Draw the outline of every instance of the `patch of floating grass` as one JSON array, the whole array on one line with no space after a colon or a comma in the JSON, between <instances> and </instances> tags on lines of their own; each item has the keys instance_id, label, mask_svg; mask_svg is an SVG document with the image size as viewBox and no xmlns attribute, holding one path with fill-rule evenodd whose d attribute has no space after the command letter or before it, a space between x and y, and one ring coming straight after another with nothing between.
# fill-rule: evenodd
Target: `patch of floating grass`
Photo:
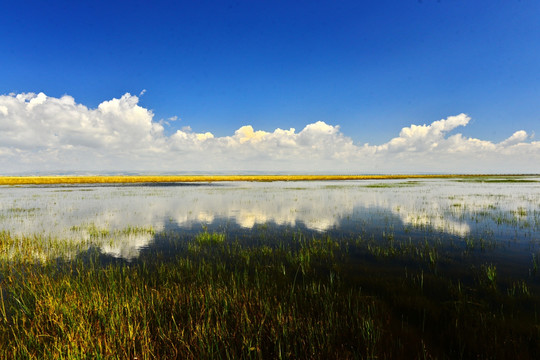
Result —
<instances>
[{"instance_id":1,"label":"patch of floating grass","mask_svg":"<svg viewBox=\"0 0 540 360\"><path fill-rule=\"evenodd\" d=\"M106 237L110 235L110 230L107 228L101 228L92 223L89 224L79 225L75 225L70 227L70 230L76 232L80 232L87 233L90 238L97 239Z\"/></svg>"},{"instance_id":2,"label":"patch of floating grass","mask_svg":"<svg viewBox=\"0 0 540 360\"><path fill-rule=\"evenodd\" d=\"M408 182L394 182L378 183L365 185L366 188L396 188L405 187L416 186L422 184L419 182L414 181L410 181Z\"/></svg>"},{"instance_id":3,"label":"patch of floating grass","mask_svg":"<svg viewBox=\"0 0 540 360\"><path fill-rule=\"evenodd\" d=\"M142 234L147 234L154 235L155 233L155 229L151 226L145 226L147 227L141 226L128 226L120 230L115 230L113 234L133 235Z\"/></svg>"},{"instance_id":4,"label":"patch of floating grass","mask_svg":"<svg viewBox=\"0 0 540 360\"><path fill-rule=\"evenodd\" d=\"M522 207L518 207L518 209L514 211L512 211L513 214L519 216L519 217L523 217L527 216L527 211L526 209Z\"/></svg>"},{"instance_id":5,"label":"patch of floating grass","mask_svg":"<svg viewBox=\"0 0 540 360\"><path fill-rule=\"evenodd\" d=\"M39 210L39 208L26 208L15 207L7 209L8 214L9 213L18 215L22 214L26 214L33 213Z\"/></svg>"}]
</instances>

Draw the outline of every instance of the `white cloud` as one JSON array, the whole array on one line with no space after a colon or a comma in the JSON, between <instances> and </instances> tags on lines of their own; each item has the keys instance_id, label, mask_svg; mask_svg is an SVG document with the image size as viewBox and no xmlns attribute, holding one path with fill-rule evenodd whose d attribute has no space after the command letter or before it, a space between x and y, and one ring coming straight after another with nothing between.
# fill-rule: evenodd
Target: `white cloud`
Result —
<instances>
[{"instance_id":1,"label":"white cloud","mask_svg":"<svg viewBox=\"0 0 540 360\"><path fill-rule=\"evenodd\" d=\"M211 132L195 133L188 125L169 136L164 134L164 121L155 121L152 111L140 106L138 97L128 93L117 99L102 102L96 109L90 109L66 95L59 98L49 97L44 94L24 93L0 96L0 166L4 174L25 171L169 171L240 171L245 170L307 172L351 172L356 173L395 172L540 172L540 142L531 141L532 137L522 130L517 131L505 140L499 143L464 136L460 133L449 134L457 128L467 126L471 117L461 114L436 121L428 125L412 125L401 130L398 136L381 145L356 144L337 127L321 121L306 125L299 133L293 128L286 130L278 128L272 132L254 129L252 125L242 126L230 136L216 137Z\"/></svg>"},{"instance_id":2,"label":"white cloud","mask_svg":"<svg viewBox=\"0 0 540 360\"><path fill-rule=\"evenodd\" d=\"M377 151L400 152L420 152L431 151L442 145L447 141L444 137L446 133L454 129L459 126L466 126L471 118L464 114L455 116L451 116L446 119L436 121L429 125L423 125L419 126L414 124L401 130L399 137L394 138L387 143L377 147ZM456 141L461 143L461 138L454 138L449 141L456 143Z\"/></svg>"},{"instance_id":3,"label":"white cloud","mask_svg":"<svg viewBox=\"0 0 540 360\"><path fill-rule=\"evenodd\" d=\"M519 144L524 142L528 139L528 135L525 131L521 130L520 131L516 131L513 135L498 144L501 147L505 147L514 145Z\"/></svg>"}]
</instances>

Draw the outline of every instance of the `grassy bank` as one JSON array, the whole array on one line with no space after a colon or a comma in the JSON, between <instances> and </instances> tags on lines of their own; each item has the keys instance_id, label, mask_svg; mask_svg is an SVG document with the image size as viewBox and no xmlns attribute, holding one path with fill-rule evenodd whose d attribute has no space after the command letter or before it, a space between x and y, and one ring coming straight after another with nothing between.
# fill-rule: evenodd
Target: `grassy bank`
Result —
<instances>
[{"instance_id":1,"label":"grassy bank","mask_svg":"<svg viewBox=\"0 0 540 360\"><path fill-rule=\"evenodd\" d=\"M177 176L173 175L161 176L0 176L0 185L33 185L56 184L92 184L109 183L113 184L124 183L161 183L184 182L211 182L234 181L253 181L260 182L283 181L318 181L341 180L370 180L403 179L440 178L473 179L480 181L484 178L490 178L494 175L459 175L454 175L192 175L185 175ZM515 179L526 175L497 175L498 178Z\"/></svg>"},{"instance_id":2,"label":"grassy bank","mask_svg":"<svg viewBox=\"0 0 540 360\"><path fill-rule=\"evenodd\" d=\"M121 359L190 358L324 358L406 359L417 358L532 358L540 352L540 323L537 316L540 299L534 259L529 273L520 277L507 276L501 264L484 262L475 266L474 249L448 252L443 247L428 243L376 242L356 239L307 238L297 233L282 234L279 238L260 235L245 239L229 239L223 234L203 232L194 237L176 238L174 234L161 237L161 244L167 251L144 252L137 261L129 262L107 259L95 248L71 261L36 263L23 256L14 256L0 263L0 358L116 358ZM5 233L0 247L15 243L19 240Z\"/></svg>"}]
</instances>

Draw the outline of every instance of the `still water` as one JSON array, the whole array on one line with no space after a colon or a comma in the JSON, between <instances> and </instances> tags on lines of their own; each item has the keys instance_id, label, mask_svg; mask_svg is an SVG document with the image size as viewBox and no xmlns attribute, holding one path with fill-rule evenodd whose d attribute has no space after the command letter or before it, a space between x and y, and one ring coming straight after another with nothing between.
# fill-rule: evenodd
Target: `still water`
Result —
<instances>
[{"instance_id":1,"label":"still water","mask_svg":"<svg viewBox=\"0 0 540 360\"><path fill-rule=\"evenodd\" d=\"M506 180L478 181L461 181L454 179L312 182L230 182L206 184L49 186L0 187L0 231L7 231L13 236L37 236L85 242L92 238L92 244L99 247L102 253L129 260L135 259L143 249L151 248L156 236L170 233L191 234L207 230L226 233L230 235L254 233L262 228L274 231L288 230L339 237L367 237L375 240L391 234L397 238L424 239L435 237L444 241L464 241L478 239L493 243L511 244L511 252L523 259L530 258L540 242L540 178L533 177L515 182Z\"/></svg>"}]
</instances>

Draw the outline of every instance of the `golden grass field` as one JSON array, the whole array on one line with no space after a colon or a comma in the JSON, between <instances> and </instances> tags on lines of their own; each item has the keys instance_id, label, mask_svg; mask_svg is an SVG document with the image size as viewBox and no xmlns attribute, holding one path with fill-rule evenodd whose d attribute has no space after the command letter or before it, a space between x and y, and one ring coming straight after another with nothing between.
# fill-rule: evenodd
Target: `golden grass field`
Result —
<instances>
[{"instance_id":1,"label":"golden grass field","mask_svg":"<svg viewBox=\"0 0 540 360\"><path fill-rule=\"evenodd\" d=\"M464 175L459 175L172 175L156 176L152 175L100 176L0 176L0 185L20 185L43 184L83 184L106 183L161 183L184 182L212 182L235 181L269 182L276 181L318 181L341 180L375 180L398 179L439 178L456 178L481 177L494 176L492 175Z\"/></svg>"}]
</instances>

